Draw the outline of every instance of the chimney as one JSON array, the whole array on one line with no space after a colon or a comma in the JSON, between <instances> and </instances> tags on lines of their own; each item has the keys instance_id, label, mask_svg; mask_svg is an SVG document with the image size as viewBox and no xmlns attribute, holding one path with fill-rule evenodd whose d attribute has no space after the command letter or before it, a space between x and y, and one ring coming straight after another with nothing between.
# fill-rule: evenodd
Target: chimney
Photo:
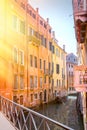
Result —
<instances>
[{"instance_id":1,"label":"chimney","mask_svg":"<svg viewBox=\"0 0 87 130\"><path fill-rule=\"evenodd\" d=\"M47 18L47 22L49 25L49 18Z\"/></svg>"},{"instance_id":2,"label":"chimney","mask_svg":"<svg viewBox=\"0 0 87 130\"><path fill-rule=\"evenodd\" d=\"M39 8L36 8L37 13L39 13Z\"/></svg>"},{"instance_id":3,"label":"chimney","mask_svg":"<svg viewBox=\"0 0 87 130\"><path fill-rule=\"evenodd\" d=\"M55 38L55 31L52 32L53 38Z\"/></svg>"},{"instance_id":4,"label":"chimney","mask_svg":"<svg viewBox=\"0 0 87 130\"><path fill-rule=\"evenodd\" d=\"M65 45L63 45L63 49L65 52Z\"/></svg>"}]
</instances>

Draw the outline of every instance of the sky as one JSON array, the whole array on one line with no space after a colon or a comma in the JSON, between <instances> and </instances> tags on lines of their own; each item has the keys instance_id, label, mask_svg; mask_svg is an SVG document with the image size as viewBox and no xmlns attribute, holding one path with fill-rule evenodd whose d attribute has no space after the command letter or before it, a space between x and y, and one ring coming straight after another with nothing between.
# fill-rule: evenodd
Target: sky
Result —
<instances>
[{"instance_id":1,"label":"sky","mask_svg":"<svg viewBox=\"0 0 87 130\"><path fill-rule=\"evenodd\" d=\"M30 5L34 8L34 9L39 8L39 14L46 20L48 17L49 19L49 23L52 28L53 31L55 31L55 36L58 41L58 44L61 48L64 44L65 45L65 49L67 53L72 53L76 54L76 41L75 34L74 25L72 5L72 0L29 0Z\"/></svg>"}]
</instances>

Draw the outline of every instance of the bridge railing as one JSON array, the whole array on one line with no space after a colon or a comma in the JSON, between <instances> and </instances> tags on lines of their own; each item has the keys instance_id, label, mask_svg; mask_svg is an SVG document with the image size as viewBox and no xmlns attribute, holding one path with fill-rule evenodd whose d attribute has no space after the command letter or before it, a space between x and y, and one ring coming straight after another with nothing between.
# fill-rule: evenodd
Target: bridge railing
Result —
<instances>
[{"instance_id":1,"label":"bridge railing","mask_svg":"<svg viewBox=\"0 0 87 130\"><path fill-rule=\"evenodd\" d=\"M4 97L0 96L0 100L1 112L4 114L17 130L73 130L73 129L56 121L53 120L43 115L32 110L25 107L10 100Z\"/></svg>"}]
</instances>

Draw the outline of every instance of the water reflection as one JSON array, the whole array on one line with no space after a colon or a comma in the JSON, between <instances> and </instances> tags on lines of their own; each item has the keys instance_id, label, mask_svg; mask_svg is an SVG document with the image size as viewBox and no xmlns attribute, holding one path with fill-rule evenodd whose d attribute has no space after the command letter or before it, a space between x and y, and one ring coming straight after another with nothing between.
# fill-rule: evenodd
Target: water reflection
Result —
<instances>
[{"instance_id":1,"label":"water reflection","mask_svg":"<svg viewBox=\"0 0 87 130\"><path fill-rule=\"evenodd\" d=\"M78 115L77 111L76 110L76 97L72 97L74 96L70 97L70 95L67 99L67 101L62 103L63 104L61 104L54 103L46 104L42 106L35 110L38 112L51 118L70 127L76 130L83 130L83 125L81 115Z\"/></svg>"}]
</instances>

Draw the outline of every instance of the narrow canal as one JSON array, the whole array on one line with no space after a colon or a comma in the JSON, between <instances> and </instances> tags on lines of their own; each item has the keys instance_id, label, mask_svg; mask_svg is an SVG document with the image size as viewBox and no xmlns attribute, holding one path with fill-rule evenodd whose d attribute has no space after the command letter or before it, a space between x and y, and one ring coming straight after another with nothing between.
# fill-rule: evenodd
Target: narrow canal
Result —
<instances>
[{"instance_id":1,"label":"narrow canal","mask_svg":"<svg viewBox=\"0 0 87 130\"><path fill-rule=\"evenodd\" d=\"M36 111L53 119L70 127L76 130L84 130L82 121L82 117L81 117L80 113L77 112L76 107L76 97L68 96L67 101L63 102L62 104L54 103L46 104L42 106L35 110Z\"/></svg>"}]
</instances>

